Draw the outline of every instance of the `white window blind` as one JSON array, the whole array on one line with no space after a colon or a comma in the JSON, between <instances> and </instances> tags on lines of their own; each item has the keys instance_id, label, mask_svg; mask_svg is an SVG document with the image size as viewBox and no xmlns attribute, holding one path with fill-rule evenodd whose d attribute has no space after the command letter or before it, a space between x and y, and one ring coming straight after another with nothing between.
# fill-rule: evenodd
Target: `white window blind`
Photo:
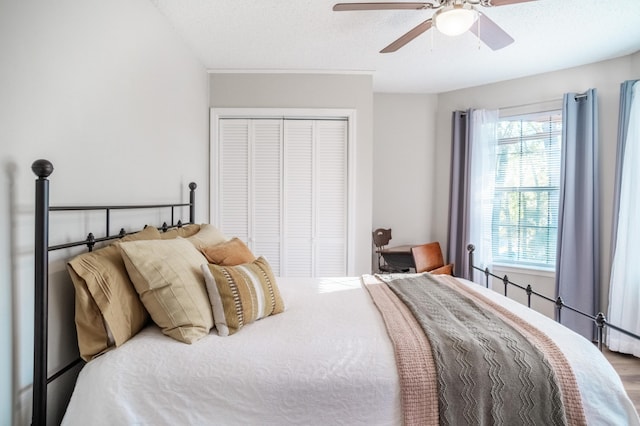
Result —
<instances>
[{"instance_id":1,"label":"white window blind","mask_svg":"<svg viewBox=\"0 0 640 426\"><path fill-rule=\"evenodd\" d=\"M492 224L492 252L494 262L551 268L555 267L557 234L562 124L561 111L546 112L501 118L497 126L496 171Z\"/></svg>"}]
</instances>

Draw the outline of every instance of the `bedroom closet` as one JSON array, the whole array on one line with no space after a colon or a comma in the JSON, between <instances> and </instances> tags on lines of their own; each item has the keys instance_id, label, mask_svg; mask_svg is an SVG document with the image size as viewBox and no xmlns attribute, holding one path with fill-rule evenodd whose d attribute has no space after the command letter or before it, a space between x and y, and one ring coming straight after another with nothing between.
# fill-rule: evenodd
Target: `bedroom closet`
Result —
<instances>
[{"instance_id":1,"label":"bedroom closet","mask_svg":"<svg viewBox=\"0 0 640 426\"><path fill-rule=\"evenodd\" d=\"M235 236L246 242L255 255L267 258L275 274L281 276L347 276L348 178L348 120L339 118L325 119L287 118L231 118L217 118L212 136L212 221L229 237Z\"/></svg>"}]
</instances>

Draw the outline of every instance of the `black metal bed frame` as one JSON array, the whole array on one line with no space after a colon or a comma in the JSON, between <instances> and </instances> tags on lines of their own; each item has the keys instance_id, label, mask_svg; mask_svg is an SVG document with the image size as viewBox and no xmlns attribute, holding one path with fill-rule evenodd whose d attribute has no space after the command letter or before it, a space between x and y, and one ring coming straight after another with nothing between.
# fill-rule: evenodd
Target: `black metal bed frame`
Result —
<instances>
[{"instance_id":1,"label":"black metal bed frame","mask_svg":"<svg viewBox=\"0 0 640 426\"><path fill-rule=\"evenodd\" d=\"M32 417L32 426L46 425L47 399L47 385L82 362L79 357L66 365L49 377L47 370L48 348L48 253L51 251L81 246L86 246L88 251L92 251L96 243L114 240L129 234L122 227L117 235L110 235L110 214L112 210L127 210L158 209L171 208L171 224L164 223L159 229L165 232L170 229L176 228L195 223L195 190L197 186L193 181L190 185L189 203L135 205L72 206L49 206L49 182L48 178L54 170L52 163L47 160L36 160L32 165L32 170L38 178L35 182L35 220L34 277L35 292L34 297L34 355ZM49 246L49 215L50 211L105 211L105 237L97 238L90 232L85 240ZM174 221L175 207L189 207L189 222Z\"/></svg>"},{"instance_id":2,"label":"black metal bed frame","mask_svg":"<svg viewBox=\"0 0 640 426\"><path fill-rule=\"evenodd\" d=\"M37 177L35 184L35 235L34 258L34 356L32 416L32 426L46 425L47 399L47 385L61 376L83 361L79 357L48 377L47 367L48 349L48 255L50 251L82 246L86 246L90 252L97 243L118 239L128 234L122 227L117 235L110 235L110 214L112 210L130 210L171 208L171 224L163 223L160 229L165 232L169 229L195 223L195 190L197 186L194 182L190 183L189 203L134 205L70 206L49 206L49 177L53 171L53 164L47 160L36 160L32 165L32 170ZM105 211L105 237L97 238L91 232L84 240L49 246L49 215L50 211ZM473 258L474 246L470 243L467 247L469 259L469 276L472 280L474 269L485 274L485 286L489 288L489 276L501 280L504 284L504 294L506 297L509 284L526 292L527 306L531 308L531 296L533 295L555 304L557 313L556 320L560 321L563 307L594 321L597 327L597 345L602 351L604 328L608 327L639 340L640 336L609 323L602 311L595 315L587 314L564 303L561 297L553 299L534 291L530 284L525 287L509 280L507 275L501 277L491 273L488 268L482 269L474 265ZM174 212L177 207L189 207L189 222L174 221Z\"/></svg>"},{"instance_id":3,"label":"black metal bed frame","mask_svg":"<svg viewBox=\"0 0 640 426\"><path fill-rule=\"evenodd\" d=\"M488 267L483 269L474 265L474 253L475 247L472 243L467 246L468 256L468 268L469 279L473 281L473 273L475 269L485 274L485 287L489 289L489 278L492 277L501 280L504 286L504 295L507 296L508 290L508 286L511 285L526 292L527 296L527 306L531 309L531 296L534 295L542 299L555 304L556 314L556 321L561 322L562 309L565 308L573 312L593 321L597 328L597 337L596 341L599 349L601 352L603 347L604 329L608 327L640 341L640 336L608 322L603 312L599 312L594 315L588 314L566 304L560 296L555 299L550 298L533 290L530 284L525 287L519 284L510 281L506 274L502 277L496 275L490 272Z\"/></svg>"}]
</instances>

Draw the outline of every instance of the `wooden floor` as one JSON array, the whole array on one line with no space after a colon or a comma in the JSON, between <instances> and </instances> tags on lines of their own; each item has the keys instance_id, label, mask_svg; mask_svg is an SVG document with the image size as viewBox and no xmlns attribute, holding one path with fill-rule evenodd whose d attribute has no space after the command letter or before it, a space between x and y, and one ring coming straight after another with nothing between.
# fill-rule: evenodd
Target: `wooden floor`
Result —
<instances>
[{"instance_id":1,"label":"wooden floor","mask_svg":"<svg viewBox=\"0 0 640 426\"><path fill-rule=\"evenodd\" d=\"M605 348L604 347L603 353L618 373L621 378L625 388L629 396L633 402L638 412L640 412L640 358L629 355L612 352Z\"/></svg>"}]
</instances>

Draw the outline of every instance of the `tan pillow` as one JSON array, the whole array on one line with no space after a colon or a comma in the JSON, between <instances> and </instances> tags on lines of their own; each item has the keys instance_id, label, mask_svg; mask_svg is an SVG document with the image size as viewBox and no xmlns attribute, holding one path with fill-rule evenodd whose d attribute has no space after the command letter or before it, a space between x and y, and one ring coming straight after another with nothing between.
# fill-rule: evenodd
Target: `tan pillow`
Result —
<instances>
[{"instance_id":1,"label":"tan pillow","mask_svg":"<svg viewBox=\"0 0 640 426\"><path fill-rule=\"evenodd\" d=\"M195 234L200 231L201 226L197 224L191 224L182 227L169 229L169 230L165 232L161 232L161 239L171 239L175 238L179 236L184 238L189 237Z\"/></svg>"},{"instance_id":2,"label":"tan pillow","mask_svg":"<svg viewBox=\"0 0 640 426\"><path fill-rule=\"evenodd\" d=\"M192 343L208 334L213 325L212 314L200 265L207 263L206 259L189 241L179 237L175 239L154 241L135 241L120 244L122 257L130 277L144 305L155 323L162 329L163 333L177 340L187 343Z\"/></svg>"},{"instance_id":3,"label":"tan pillow","mask_svg":"<svg viewBox=\"0 0 640 426\"><path fill-rule=\"evenodd\" d=\"M218 244L228 240L227 239L222 232L212 225L208 224L202 224L199 231L195 234L187 238L198 250L201 250L203 247Z\"/></svg>"},{"instance_id":4,"label":"tan pillow","mask_svg":"<svg viewBox=\"0 0 640 426\"><path fill-rule=\"evenodd\" d=\"M233 266L252 262L256 259L250 249L246 246L244 242L235 237L228 241L214 245L201 248L202 252L209 262L212 263L223 266Z\"/></svg>"},{"instance_id":5,"label":"tan pillow","mask_svg":"<svg viewBox=\"0 0 640 426\"><path fill-rule=\"evenodd\" d=\"M235 333L244 326L262 318L280 313L284 310L284 304L269 264L264 258L260 257L253 262L236 266L222 266L211 264L206 264L201 266L204 276L217 330L220 336L227 336Z\"/></svg>"},{"instance_id":6,"label":"tan pillow","mask_svg":"<svg viewBox=\"0 0 640 426\"><path fill-rule=\"evenodd\" d=\"M114 344L107 331L103 317L96 303L90 293L84 280L67 264L68 270L73 282L75 290L75 320L78 345L81 357L85 361L89 361L96 356L102 353Z\"/></svg>"},{"instance_id":7,"label":"tan pillow","mask_svg":"<svg viewBox=\"0 0 640 426\"><path fill-rule=\"evenodd\" d=\"M159 231L153 227L147 227L142 231L124 237L116 243L97 250L79 255L66 264L75 288L75 317L80 355L86 362L113 346L120 346L142 329L148 319L148 313L140 301L126 270L117 244L122 241L149 240L161 238Z\"/></svg>"}]
</instances>

